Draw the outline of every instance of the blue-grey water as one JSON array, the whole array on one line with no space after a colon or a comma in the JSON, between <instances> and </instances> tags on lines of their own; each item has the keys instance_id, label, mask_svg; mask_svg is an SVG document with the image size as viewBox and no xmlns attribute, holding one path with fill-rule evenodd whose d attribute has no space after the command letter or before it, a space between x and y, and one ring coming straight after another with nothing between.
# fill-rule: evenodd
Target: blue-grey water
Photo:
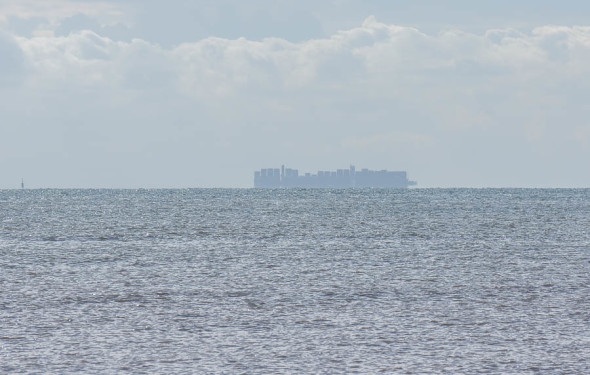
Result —
<instances>
[{"instance_id":1,"label":"blue-grey water","mask_svg":"<svg viewBox=\"0 0 590 375\"><path fill-rule=\"evenodd\" d=\"M48 190L0 191L0 373L372 373L539 373L543 374L590 373L590 190L485 189L345 190Z\"/></svg>"}]
</instances>

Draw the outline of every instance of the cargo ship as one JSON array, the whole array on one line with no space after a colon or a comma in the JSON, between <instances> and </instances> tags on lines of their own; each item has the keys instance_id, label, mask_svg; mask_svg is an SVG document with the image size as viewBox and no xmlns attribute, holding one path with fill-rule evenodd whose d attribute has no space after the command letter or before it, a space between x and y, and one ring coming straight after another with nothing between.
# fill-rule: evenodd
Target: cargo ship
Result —
<instances>
[{"instance_id":1,"label":"cargo ship","mask_svg":"<svg viewBox=\"0 0 590 375\"><path fill-rule=\"evenodd\" d=\"M254 172L254 187L257 188L407 188L418 184L414 181L410 181L407 176L407 172L403 171L395 171L362 169L357 172L353 165L346 169L339 169L335 171L318 171L316 174L306 173L300 175L297 169L286 168L284 165L280 168L268 168L259 170Z\"/></svg>"}]
</instances>

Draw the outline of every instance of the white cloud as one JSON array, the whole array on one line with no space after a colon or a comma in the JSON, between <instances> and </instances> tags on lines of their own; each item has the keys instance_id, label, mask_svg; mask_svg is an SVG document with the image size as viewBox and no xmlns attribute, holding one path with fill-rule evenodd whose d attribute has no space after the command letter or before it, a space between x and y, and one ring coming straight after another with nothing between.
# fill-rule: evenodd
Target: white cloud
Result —
<instances>
[{"instance_id":1,"label":"white cloud","mask_svg":"<svg viewBox=\"0 0 590 375\"><path fill-rule=\"evenodd\" d=\"M545 27L536 29L528 35L508 30L492 30L484 35L476 35L453 30L430 36L411 28L383 24L370 17L361 27L340 32L329 38L294 43L274 38L252 41L243 38L232 40L213 37L167 49L138 39L128 42L117 42L89 31L78 32L64 37L19 38L19 42L38 78L50 79L49 66L57 76L61 70L79 70L111 81L111 76L97 73L105 69L121 75L132 74L123 70L124 64L157 65L177 74L169 74L168 78L185 87L192 87L196 91L228 93L242 88L280 90L321 87L340 89L352 82L358 84L364 83L430 86L451 81L470 84L475 80L479 83L487 79L527 82L541 78L545 81L558 80L587 73L590 69L585 63L590 51L590 28ZM556 52L563 54L559 60L554 59Z\"/></svg>"}]
</instances>

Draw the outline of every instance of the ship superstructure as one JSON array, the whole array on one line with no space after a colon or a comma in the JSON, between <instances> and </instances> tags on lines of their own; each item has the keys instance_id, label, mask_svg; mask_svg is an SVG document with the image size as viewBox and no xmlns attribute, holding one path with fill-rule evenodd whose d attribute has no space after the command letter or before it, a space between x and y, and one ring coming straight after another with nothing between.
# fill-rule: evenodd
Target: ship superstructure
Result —
<instances>
[{"instance_id":1,"label":"ship superstructure","mask_svg":"<svg viewBox=\"0 0 590 375\"><path fill-rule=\"evenodd\" d=\"M416 184L416 182L408 180L406 171L395 171L362 169L358 172L353 165L348 169L339 169L335 171L319 171L315 174L307 173L300 175L297 169L286 168L284 165L280 168L270 168L262 169L254 173L254 187L257 188L407 188Z\"/></svg>"}]
</instances>

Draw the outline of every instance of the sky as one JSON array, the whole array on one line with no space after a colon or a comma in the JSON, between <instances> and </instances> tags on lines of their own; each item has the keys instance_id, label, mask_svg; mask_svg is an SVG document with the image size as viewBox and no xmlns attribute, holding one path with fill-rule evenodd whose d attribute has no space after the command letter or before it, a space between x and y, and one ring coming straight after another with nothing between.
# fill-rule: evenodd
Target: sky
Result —
<instances>
[{"instance_id":1,"label":"sky","mask_svg":"<svg viewBox=\"0 0 590 375\"><path fill-rule=\"evenodd\" d=\"M284 165L305 172L343 168L403 170L422 187L590 187L590 21L589 1L355 0L101 0L0 0L0 189L20 188L21 177L28 188L153 188L252 187L254 170Z\"/></svg>"}]
</instances>

